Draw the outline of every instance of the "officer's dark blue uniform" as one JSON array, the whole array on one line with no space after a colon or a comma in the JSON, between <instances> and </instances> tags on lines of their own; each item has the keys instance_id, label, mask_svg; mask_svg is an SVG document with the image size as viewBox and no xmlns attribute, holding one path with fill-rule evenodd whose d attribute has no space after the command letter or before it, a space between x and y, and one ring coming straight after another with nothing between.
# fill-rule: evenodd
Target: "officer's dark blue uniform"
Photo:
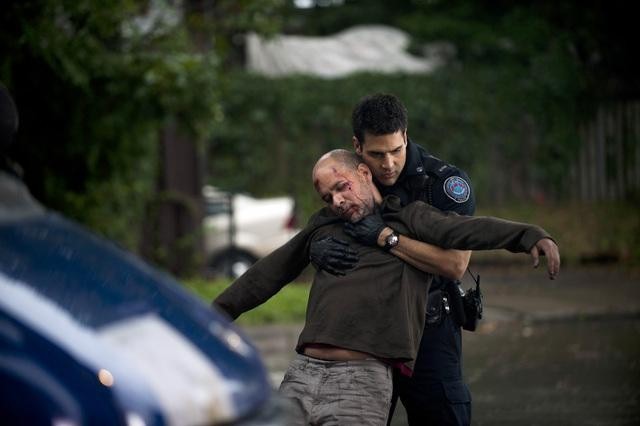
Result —
<instances>
[{"instance_id":1,"label":"officer's dark blue uniform","mask_svg":"<svg viewBox=\"0 0 640 426\"><path fill-rule=\"evenodd\" d=\"M435 277L430 290L425 329L411 379L396 373L394 380L394 399L392 404L394 408L399 396L406 409L410 425L470 425L471 409L471 395L462 377L461 346L461 329L449 311L449 307L443 299L447 297L447 289L451 288L451 280L441 277ZM391 187L378 186L383 195L392 194L399 196L404 205L416 200L424 201L444 211L453 211L465 215L473 215L475 211L475 202L468 176L462 171L430 155L420 146L408 141L405 166L396 183Z\"/></svg>"}]
</instances>

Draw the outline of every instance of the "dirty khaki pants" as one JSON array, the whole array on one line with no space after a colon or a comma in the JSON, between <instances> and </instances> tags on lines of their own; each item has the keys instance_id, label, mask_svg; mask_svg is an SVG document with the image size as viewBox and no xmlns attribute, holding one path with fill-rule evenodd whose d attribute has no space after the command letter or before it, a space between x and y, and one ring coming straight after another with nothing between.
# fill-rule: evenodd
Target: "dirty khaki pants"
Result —
<instances>
[{"instance_id":1,"label":"dirty khaki pants","mask_svg":"<svg viewBox=\"0 0 640 426\"><path fill-rule=\"evenodd\" d=\"M358 425L385 426L389 412L392 390L392 374L391 367L375 359L350 361L325 361L298 354L291 362L286 372L279 391L284 396L292 399L299 404L306 418L300 419L299 425Z\"/></svg>"}]
</instances>

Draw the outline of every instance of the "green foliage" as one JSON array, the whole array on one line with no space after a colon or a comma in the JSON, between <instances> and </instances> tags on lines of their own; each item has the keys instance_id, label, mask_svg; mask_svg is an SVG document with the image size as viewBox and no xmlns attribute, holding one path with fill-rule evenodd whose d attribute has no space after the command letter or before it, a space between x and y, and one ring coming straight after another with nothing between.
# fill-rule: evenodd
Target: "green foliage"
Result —
<instances>
[{"instance_id":1,"label":"green foliage","mask_svg":"<svg viewBox=\"0 0 640 426\"><path fill-rule=\"evenodd\" d=\"M296 11L286 0L224 0L212 2L185 0L178 11L174 2L139 0L7 0L0 18L0 77L15 97L21 117L19 139L11 154L24 168L24 177L37 199L135 250L138 246L145 211L159 199L154 192L159 173L158 137L167 122L177 122L206 151L210 184L259 195L294 194L305 218L320 205L310 185L310 170L317 157L328 149L351 146L350 112L353 105L363 95L379 91L396 93L409 108L409 135L439 156L467 170L473 179L481 206L510 199L561 198L566 191L566 169L576 150L576 124L601 98L639 93L637 61L630 60L635 15L616 3L551 1L525 2L378 0L346 0L344 4ZM324 80L298 76L274 81L233 70L238 54L237 34L251 30L274 35L284 24L286 31L313 35L334 33L352 25L376 22L398 26L413 35L415 52L423 42L446 40L456 46L456 61L433 76L387 76L364 74L338 80Z\"/></svg>"},{"instance_id":2,"label":"green foliage","mask_svg":"<svg viewBox=\"0 0 640 426\"><path fill-rule=\"evenodd\" d=\"M362 96L377 91L394 93L402 99L409 111L409 135L415 141L429 148L432 153L468 171L477 189L477 198L485 203L504 201L510 198L531 198L531 193L526 187L544 188L544 193L552 198L566 189L563 177L574 152L576 120L571 95L561 96L544 90L544 83L526 82L514 77L512 69L495 69L478 65L471 68L447 69L431 76L362 74L335 80L327 80L300 76L273 80L239 72L227 81L222 92L224 118L210 142L209 162L213 166L208 180L215 186L264 196L287 193L295 196L305 218L320 205L311 185L310 171L319 156L330 149L351 147L350 117L353 106ZM519 171L518 179L509 179L504 164L510 164L509 172ZM522 180L528 184L517 186Z\"/></svg>"},{"instance_id":3,"label":"green foliage","mask_svg":"<svg viewBox=\"0 0 640 426\"><path fill-rule=\"evenodd\" d=\"M52 208L63 212L132 249L138 248L146 205L155 198L155 187L160 169L158 147L159 135L168 121L177 122L185 133L198 143L210 136L213 128L222 119L219 92L221 63L225 53L224 46L216 41L251 26L273 31L272 12L281 1L260 2L252 0L215 2L213 9L199 10L196 2L184 1L184 10L176 8L173 2L152 2L141 0L70 1L66 0L16 0L3 3L3 12L0 18L0 78L14 95L21 117L21 124L17 142L11 154L23 167L25 180L36 197ZM208 27L197 26L195 22L208 22Z\"/></svg>"},{"instance_id":4,"label":"green foliage","mask_svg":"<svg viewBox=\"0 0 640 426\"><path fill-rule=\"evenodd\" d=\"M616 45L631 47L624 30L614 29L615 24L627 20L619 8L590 1L591 9L569 2L531 2L411 1L347 0L341 5L328 6L331 2L319 2L311 9L298 10L290 6L287 11L286 30L312 35L335 33L349 26L370 23L383 23L397 26L409 32L417 53L425 42L446 41L454 46L457 54L450 64L432 76L376 75L363 74L337 80L315 79L301 76L272 80L244 74L235 74L223 91L225 120L211 140L210 163L214 166L209 178L214 185L264 195L285 192L296 196L306 217L318 204L308 182L308 172L319 154L331 148L350 146L351 131L349 121L351 108L362 95L377 91L392 92L400 97L409 109L409 133L413 140L426 146L434 154L467 170L475 184L480 204L504 203L512 199L561 199L569 194L568 172L577 155L580 139L577 134L578 123L590 118L601 98L620 95L607 89L613 80L633 91L637 78L627 78L628 70L607 66L618 62L619 49L606 49L606 40L616 40ZM603 57L603 63L594 63L595 57Z\"/></svg>"},{"instance_id":5,"label":"green foliage","mask_svg":"<svg viewBox=\"0 0 640 426\"><path fill-rule=\"evenodd\" d=\"M282 290L262 305L240 316L237 322L242 325L255 325L275 323L299 323L304 322L310 286L306 284L292 283L282 288ZM199 279L188 280L184 283L189 289L193 291L207 303L211 303L229 284L229 281L224 280L210 281Z\"/></svg>"}]
</instances>

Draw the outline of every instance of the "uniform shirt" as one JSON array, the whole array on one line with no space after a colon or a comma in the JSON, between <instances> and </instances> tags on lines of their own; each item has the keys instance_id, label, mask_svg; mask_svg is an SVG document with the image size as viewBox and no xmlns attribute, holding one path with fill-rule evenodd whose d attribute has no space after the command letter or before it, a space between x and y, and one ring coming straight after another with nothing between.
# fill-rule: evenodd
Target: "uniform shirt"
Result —
<instances>
[{"instance_id":1,"label":"uniform shirt","mask_svg":"<svg viewBox=\"0 0 640 426\"><path fill-rule=\"evenodd\" d=\"M473 215L475 211L475 197L468 175L462 170L431 155L422 147L409 140L407 144L405 165L396 183L390 187L375 183L382 195L395 195L399 197L403 206L417 200L423 201L443 211L452 211L462 215ZM452 280L446 277L436 276L432 283L431 290L442 289Z\"/></svg>"},{"instance_id":2,"label":"uniform shirt","mask_svg":"<svg viewBox=\"0 0 640 426\"><path fill-rule=\"evenodd\" d=\"M311 219L308 225L289 242L258 262L217 297L213 303L234 318L263 303L300 274L309 262L309 247L312 242L329 235L349 241L352 248L358 251L360 261L346 276L338 277L321 270L316 273L310 290L305 323L296 347L300 353L306 344L326 344L367 353L379 358L407 361L413 360L417 353L424 324L428 286L432 276L415 268L390 253L360 244L343 232L343 221L324 208ZM468 249L475 250L505 248L513 252L527 252L540 239L548 236L543 230L535 226L491 218L460 216L454 213L444 213L422 202L416 202L402 208L397 197L386 197L381 208L386 223L401 234L445 248Z\"/></svg>"},{"instance_id":3,"label":"uniform shirt","mask_svg":"<svg viewBox=\"0 0 640 426\"><path fill-rule=\"evenodd\" d=\"M390 187L375 183L382 195L395 195L399 197L403 206L417 200L424 201L443 211L453 211L461 215L473 215L475 211L475 196L468 176L464 171L429 154L425 149L409 140L407 144L405 165L396 183Z\"/></svg>"}]
</instances>

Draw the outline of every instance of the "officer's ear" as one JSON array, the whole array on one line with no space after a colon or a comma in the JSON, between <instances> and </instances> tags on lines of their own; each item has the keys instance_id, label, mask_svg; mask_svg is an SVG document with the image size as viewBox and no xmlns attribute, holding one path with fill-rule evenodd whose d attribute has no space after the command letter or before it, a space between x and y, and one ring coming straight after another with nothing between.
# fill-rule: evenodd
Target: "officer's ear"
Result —
<instances>
[{"instance_id":1,"label":"officer's ear","mask_svg":"<svg viewBox=\"0 0 640 426\"><path fill-rule=\"evenodd\" d=\"M372 176L371 171L368 166L364 163L359 163L357 169L357 173L362 177L368 182L372 182Z\"/></svg>"},{"instance_id":2,"label":"officer's ear","mask_svg":"<svg viewBox=\"0 0 640 426\"><path fill-rule=\"evenodd\" d=\"M362 156L362 146L360 142L357 137L353 136L352 139L353 146L355 151L357 155Z\"/></svg>"}]
</instances>

